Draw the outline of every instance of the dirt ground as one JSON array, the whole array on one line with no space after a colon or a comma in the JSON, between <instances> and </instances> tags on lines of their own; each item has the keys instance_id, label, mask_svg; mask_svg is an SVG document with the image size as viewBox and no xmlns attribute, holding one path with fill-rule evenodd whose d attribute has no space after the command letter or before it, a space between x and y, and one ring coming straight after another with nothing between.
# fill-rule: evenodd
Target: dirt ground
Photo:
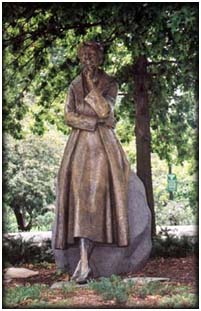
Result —
<instances>
[{"instance_id":1,"label":"dirt ground","mask_svg":"<svg viewBox=\"0 0 201 311\"><path fill-rule=\"evenodd\" d=\"M190 257L180 258L160 258L150 259L144 268L139 271L134 275L137 276L144 276L151 277L155 276L160 277L165 277L170 278L172 282L180 282L180 283L196 285L198 277L198 259L194 256L188 256Z\"/></svg>"},{"instance_id":2,"label":"dirt ground","mask_svg":"<svg viewBox=\"0 0 201 311\"><path fill-rule=\"evenodd\" d=\"M134 277L138 276L143 277L163 277L170 278L172 282L180 282L180 283L196 285L196 281L198 277L198 259L194 256L189 256L184 258L158 258L150 259L145 266L141 270L136 273L131 273L126 275L122 275L122 277ZM54 282L66 280L67 282L69 279L69 274L61 274L57 273L56 269L56 265L52 263L43 263L41 264L26 264L19 266L21 267L28 268L37 271L39 271L39 275L34 276L27 279L14 279L8 283L11 287L12 284L20 284L24 285L28 282L29 284L42 283L51 286Z\"/></svg>"}]
</instances>

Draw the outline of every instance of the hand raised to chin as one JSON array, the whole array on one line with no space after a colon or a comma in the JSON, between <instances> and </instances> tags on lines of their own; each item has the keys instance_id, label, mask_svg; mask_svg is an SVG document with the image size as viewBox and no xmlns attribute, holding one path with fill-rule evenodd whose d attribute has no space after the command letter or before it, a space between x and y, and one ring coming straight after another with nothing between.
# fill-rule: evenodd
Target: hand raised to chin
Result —
<instances>
[{"instance_id":1,"label":"hand raised to chin","mask_svg":"<svg viewBox=\"0 0 201 311\"><path fill-rule=\"evenodd\" d=\"M95 88L95 86L93 80L93 71L91 70L87 70L86 74L85 75L87 83L89 90L90 91Z\"/></svg>"}]
</instances>

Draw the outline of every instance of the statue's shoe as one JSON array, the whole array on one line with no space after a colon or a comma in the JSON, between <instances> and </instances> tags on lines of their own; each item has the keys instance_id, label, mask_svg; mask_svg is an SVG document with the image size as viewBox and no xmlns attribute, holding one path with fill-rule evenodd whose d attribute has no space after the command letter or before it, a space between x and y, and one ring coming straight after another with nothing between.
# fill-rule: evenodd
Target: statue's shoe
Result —
<instances>
[{"instance_id":1,"label":"statue's shoe","mask_svg":"<svg viewBox=\"0 0 201 311\"><path fill-rule=\"evenodd\" d=\"M76 283L81 284L86 284L89 279L90 275L91 277L92 272L91 268L89 268L82 274L81 274L75 279Z\"/></svg>"},{"instance_id":2,"label":"statue's shoe","mask_svg":"<svg viewBox=\"0 0 201 311\"><path fill-rule=\"evenodd\" d=\"M78 263L76 268L71 278L71 280L76 280L79 276L81 272L81 259Z\"/></svg>"}]
</instances>

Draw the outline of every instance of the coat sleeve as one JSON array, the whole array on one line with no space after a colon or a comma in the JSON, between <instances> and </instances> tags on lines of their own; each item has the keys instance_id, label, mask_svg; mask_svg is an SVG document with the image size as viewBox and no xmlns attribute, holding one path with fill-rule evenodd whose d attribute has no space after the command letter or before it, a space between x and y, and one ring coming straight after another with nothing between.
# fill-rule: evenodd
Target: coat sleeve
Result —
<instances>
[{"instance_id":1,"label":"coat sleeve","mask_svg":"<svg viewBox=\"0 0 201 311\"><path fill-rule=\"evenodd\" d=\"M109 84L108 88L101 93L98 89L94 89L90 91L88 95L85 97L85 101L94 109L97 114L99 118L107 118L113 111L116 98L118 91L118 87L117 83L114 81Z\"/></svg>"},{"instance_id":2,"label":"coat sleeve","mask_svg":"<svg viewBox=\"0 0 201 311\"><path fill-rule=\"evenodd\" d=\"M66 124L74 128L90 131L95 131L97 123L97 118L83 115L76 113L75 102L75 98L72 86L69 87L69 88L67 97L65 105L65 109L64 113L65 119Z\"/></svg>"}]
</instances>

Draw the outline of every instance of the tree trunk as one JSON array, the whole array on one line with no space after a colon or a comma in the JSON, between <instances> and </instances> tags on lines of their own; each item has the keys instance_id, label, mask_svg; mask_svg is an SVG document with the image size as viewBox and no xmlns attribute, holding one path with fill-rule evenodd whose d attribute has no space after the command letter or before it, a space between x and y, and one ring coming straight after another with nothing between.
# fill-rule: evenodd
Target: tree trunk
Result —
<instances>
[{"instance_id":1,"label":"tree trunk","mask_svg":"<svg viewBox=\"0 0 201 311\"><path fill-rule=\"evenodd\" d=\"M22 212L21 212L19 207L15 207L13 210L15 215L18 226L18 230L21 231L30 231L30 230L32 226L32 220L31 218L29 222L26 226L25 223L24 218Z\"/></svg>"},{"instance_id":2,"label":"tree trunk","mask_svg":"<svg viewBox=\"0 0 201 311\"><path fill-rule=\"evenodd\" d=\"M152 175L151 170L151 142L150 123L150 119L148 99L148 87L149 75L147 71L147 60L144 56L140 56L134 66L135 99L136 111L135 133L136 137L137 161L137 174L144 184L147 197L148 204L152 214L152 236L154 236L156 232L155 223L154 199L153 196Z\"/></svg>"},{"instance_id":3,"label":"tree trunk","mask_svg":"<svg viewBox=\"0 0 201 311\"><path fill-rule=\"evenodd\" d=\"M169 200L173 200L174 199L174 195L172 191L170 191L169 194ZM172 174L172 167L169 163L168 167L169 169L169 174Z\"/></svg>"}]
</instances>

